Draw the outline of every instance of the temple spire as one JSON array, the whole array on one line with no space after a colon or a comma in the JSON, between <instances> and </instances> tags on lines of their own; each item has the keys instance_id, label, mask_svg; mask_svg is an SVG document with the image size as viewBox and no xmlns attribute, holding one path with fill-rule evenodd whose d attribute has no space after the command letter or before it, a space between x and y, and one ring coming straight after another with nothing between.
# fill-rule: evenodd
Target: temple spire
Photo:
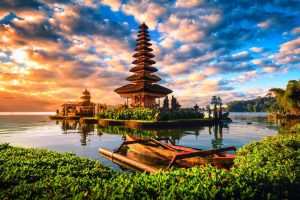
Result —
<instances>
[{"instance_id":1,"label":"temple spire","mask_svg":"<svg viewBox=\"0 0 300 200\"><path fill-rule=\"evenodd\" d=\"M155 103L155 98L164 97L168 94L173 92L169 89L154 83L156 83L162 79L152 73L159 71L155 67L151 66L157 62L153 60L155 56L151 52L153 51L150 37L149 35L148 26L143 22L139 27L138 33L137 35L135 52L133 55L134 61L132 62L135 66L129 70L134 73L126 79L134 84L129 84L114 90L123 97L128 97L132 98L132 107L152 107Z\"/></svg>"},{"instance_id":2,"label":"temple spire","mask_svg":"<svg viewBox=\"0 0 300 200\"><path fill-rule=\"evenodd\" d=\"M154 67L151 66L156 63L153 59L155 56L151 53L153 49L149 47L152 45L150 39L148 30L148 26L144 23L139 26L139 29L136 41L137 41L136 47L135 51L137 52L132 57L136 59L132 62L132 64L137 65L129 71L136 73L125 80L127 80L134 83L143 82L153 83L157 82L161 80L158 76L151 74L157 71L158 70Z\"/></svg>"}]
</instances>

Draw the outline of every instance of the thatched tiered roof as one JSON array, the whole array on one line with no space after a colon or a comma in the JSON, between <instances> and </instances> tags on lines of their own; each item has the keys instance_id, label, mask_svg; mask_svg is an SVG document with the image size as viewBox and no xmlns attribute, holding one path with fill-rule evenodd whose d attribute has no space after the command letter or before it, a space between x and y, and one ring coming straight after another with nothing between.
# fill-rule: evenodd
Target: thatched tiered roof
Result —
<instances>
[{"instance_id":1,"label":"thatched tiered roof","mask_svg":"<svg viewBox=\"0 0 300 200\"><path fill-rule=\"evenodd\" d=\"M147 25L144 23L139 26L139 29L136 41L137 41L137 45L135 51L137 52L132 56L136 59L131 64L137 65L131 69L130 68L130 72L136 73L133 75L128 77L126 80L131 82L134 84L128 84L116 89L115 92L119 94L123 97L133 96L138 93L138 94L145 93L145 94L157 97L163 97L173 92L169 89L154 83L155 83L161 80L161 78L152 74L158 71L156 67L151 66L156 63L153 59L155 56L151 53L153 49L149 47L152 45L150 39Z\"/></svg>"},{"instance_id":2,"label":"thatched tiered roof","mask_svg":"<svg viewBox=\"0 0 300 200\"><path fill-rule=\"evenodd\" d=\"M81 99L84 100L90 100L91 98L90 93L86 88L85 91L82 92L83 96L81 96Z\"/></svg>"}]
</instances>

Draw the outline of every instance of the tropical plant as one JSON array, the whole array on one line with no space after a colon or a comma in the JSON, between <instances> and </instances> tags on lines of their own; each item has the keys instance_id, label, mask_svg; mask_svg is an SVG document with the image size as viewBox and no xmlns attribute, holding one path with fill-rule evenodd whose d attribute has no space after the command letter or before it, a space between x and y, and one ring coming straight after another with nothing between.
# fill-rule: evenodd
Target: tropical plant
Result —
<instances>
[{"instance_id":1,"label":"tropical plant","mask_svg":"<svg viewBox=\"0 0 300 200\"><path fill-rule=\"evenodd\" d=\"M98 113L97 116L102 119L106 119L125 120L155 120L158 112L160 112L156 109L144 108L135 108L131 109L119 108L117 109L110 109L104 110Z\"/></svg>"},{"instance_id":2,"label":"tropical plant","mask_svg":"<svg viewBox=\"0 0 300 200\"><path fill-rule=\"evenodd\" d=\"M204 113L197 112L193 109L189 109L169 110L163 110L159 111L158 109L142 108L135 108L131 109L110 109L104 110L97 114L98 118L103 119L125 120L138 120L159 121L164 120L183 119L200 119L204 117Z\"/></svg>"},{"instance_id":3,"label":"tropical plant","mask_svg":"<svg viewBox=\"0 0 300 200\"><path fill-rule=\"evenodd\" d=\"M284 90L280 88L273 88L268 91L272 92L274 94L278 104L279 104L279 108L278 112L282 113L283 114L291 114L296 115L300 113L300 80L298 81L294 80L290 80L287 85L285 90Z\"/></svg>"}]
</instances>

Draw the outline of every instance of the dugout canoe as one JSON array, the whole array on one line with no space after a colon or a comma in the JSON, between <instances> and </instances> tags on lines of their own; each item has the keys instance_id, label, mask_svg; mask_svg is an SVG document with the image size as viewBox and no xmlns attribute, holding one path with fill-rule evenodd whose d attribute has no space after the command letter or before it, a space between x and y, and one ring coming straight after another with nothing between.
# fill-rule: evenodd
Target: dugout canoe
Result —
<instances>
[{"instance_id":1,"label":"dugout canoe","mask_svg":"<svg viewBox=\"0 0 300 200\"><path fill-rule=\"evenodd\" d=\"M156 159L166 160L170 161L170 166L175 164L184 167L190 167L198 165L205 165L210 164L218 168L230 168L233 164L235 158L235 154L224 153L230 150L235 150L235 147L230 147L217 149L203 150L193 148L166 143L161 142L159 141L153 140L148 142L144 142L132 143L128 145L129 149L134 152L139 154L146 155L152 157ZM143 141L142 139L137 137L126 134L126 141Z\"/></svg>"}]
</instances>

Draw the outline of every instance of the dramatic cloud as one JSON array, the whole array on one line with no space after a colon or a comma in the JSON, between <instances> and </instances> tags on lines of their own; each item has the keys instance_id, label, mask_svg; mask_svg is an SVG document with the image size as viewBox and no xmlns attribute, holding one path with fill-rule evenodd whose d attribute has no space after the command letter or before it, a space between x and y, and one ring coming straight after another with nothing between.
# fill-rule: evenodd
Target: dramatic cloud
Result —
<instances>
[{"instance_id":1,"label":"dramatic cloud","mask_svg":"<svg viewBox=\"0 0 300 200\"><path fill-rule=\"evenodd\" d=\"M263 71L269 73L271 73L276 71L276 67L270 66L265 66L264 68L263 66Z\"/></svg>"},{"instance_id":2,"label":"dramatic cloud","mask_svg":"<svg viewBox=\"0 0 300 200\"><path fill-rule=\"evenodd\" d=\"M176 2L176 6L181 7L193 7L198 5L204 1L202 0L193 0L187 1L183 0L179 0Z\"/></svg>"},{"instance_id":3,"label":"dramatic cloud","mask_svg":"<svg viewBox=\"0 0 300 200\"><path fill-rule=\"evenodd\" d=\"M159 18L167 12L166 8L164 6L166 1L159 2L144 0L139 1L133 0L128 0L125 5L124 3L122 6L122 10L125 14L134 16L134 17L139 23L146 22L150 28L150 29L154 29L155 28Z\"/></svg>"},{"instance_id":4,"label":"dramatic cloud","mask_svg":"<svg viewBox=\"0 0 300 200\"><path fill-rule=\"evenodd\" d=\"M110 6L113 11L118 11L121 6L121 0L102 0L101 3L101 4L105 5Z\"/></svg>"},{"instance_id":5,"label":"dramatic cloud","mask_svg":"<svg viewBox=\"0 0 300 200\"><path fill-rule=\"evenodd\" d=\"M149 27L156 61L156 66L159 70L158 74L162 79L161 84L170 88L183 106L192 106L196 103L202 106L207 105L212 95L220 95L225 102L235 99L245 99L265 95L268 89L264 81L272 80L272 77L284 76L286 80L299 78L300 47L299 28L300 2L294 0L276 1L268 0L264 1L258 0L249 1L239 0L232 1L210 0L141 0L97 0L56 0L52 1L40 0L0 0L0 111L52 111L68 100L78 100L85 87L91 91L93 101L115 105L125 101L112 90L126 83L125 78L131 74L129 70L132 66L137 27L140 23L146 22ZM280 87L284 84L274 82L272 87ZM253 83L255 87L246 86Z\"/></svg>"},{"instance_id":6,"label":"dramatic cloud","mask_svg":"<svg viewBox=\"0 0 300 200\"><path fill-rule=\"evenodd\" d=\"M281 45L280 44L280 49L278 53L276 54L275 55L276 60L277 58L279 64L296 64L300 62L300 37L297 38L289 41Z\"/></svg>"},{"instance_id":7,"label":"dramatic cloud","mask_svg":"<svg viewBox=\"0 0 300 200\"><path fill-rule=\"evenodd\" d=\"M253 47L249 49L252 51L258 53L262 51L263 49L264 48L257 47Z\"/></svg>"},{"instance_id":8,"label":"dramatic cloud","mask_svg":"<svg viewBox=\"0 0 300 200\"><path fill-rule=\"evenodd\" d=\"M273 22L273 21L269 19L270 20L267 20L263 22L257 24L258 27L265 29L269 27Z\"/></svg>"},{"instance_id":9,"label":"dramatic cloud","mask_svg":"<svg viewBox=\"0 0 300 200\"><path fill-rule=\"evenodd\" d=\"M292 34L299 34L300 32L300 27L296 27L298 28L294 28L292 31Z\"/></svg>"}]
</instances>

